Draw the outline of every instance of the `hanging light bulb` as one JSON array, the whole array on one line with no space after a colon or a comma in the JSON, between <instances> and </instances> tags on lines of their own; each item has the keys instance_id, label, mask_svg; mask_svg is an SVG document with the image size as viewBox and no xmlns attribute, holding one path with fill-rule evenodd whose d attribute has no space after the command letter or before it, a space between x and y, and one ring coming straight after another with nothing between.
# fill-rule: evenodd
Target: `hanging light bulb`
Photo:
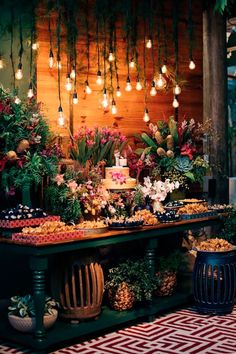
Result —
<instances>
[{"instance_id":1,"label":"hanging light bulb","mask_svg":"<svg viewBox=\"0 0 236 354\"><path fill-rule=\"evenodd\" d=\"M86 80L85 83L85 91L87 94L91 94L92 92L92 91L89 85L88 80Z\"/></svg>"},{"instance_id":2,"label":"hanging light bulb","mask_svg":"<svg viewBox=\"0 0 236 354\"><path fill-rule=\"evenodd\" d=\"M73 104L78 104L78 98L77 93L75 90L73 94L73 99L72 100Z\"/></svg>"},{"instance_id":3,"label":"hanging light bulb","mask_svg":"<svg viewBox=\"0 0 236 354\"><path fill-rule=\"evenodd\" d=\"M179 107L179 103L176 97L174 95L174 101L173 99L172 105L174 108L178 108Z\"/></svg>"},{"instance_id":4,"label":"hanging light bulb","mask_svg":"<svg viewBox=\"0 0 236 354\"><path fill-rule=\"evenodd\" d=\"M97 78L96 82L98 85L102 85L103 81L102 79L101 72L99 69L97 72Z\"/></svg>"},{"instance_id":5,"label":"hanging light bulb","mask_svg":"<svg viewBox=\"0 0 236 354\"><path fill-rule=\"evenodd\" d=\"M174 96L175 95L179 95L181 92L181 88L177 83L173 89Z\"/></svg>"},{"instance_id":6,"label":"hanging light bulb","mask_svg":"<svg viewBox=\"0 0 236 354\"><path fill-rule=\"evenodd\" d=\"M35 52L39 47L39 43L35 42L33 43L32 44L32 48Z\"/></svg>"},{"instance_id":7,"label":"hanging light bulb","mask_svg":"<svg viewBox=\"0 0 236 354\"><path fill-rule=\"evenodd\" d=\"M149 38L146 42L146 48L150 49L151 47L152 49L152 40Z\"/></svg>"},{"instance_id":8,"label":"hanging light bulb","mask_svg":"<svg viewBox=\"0 0 236 354\"><path fill-rule=\"evenodd\" d=\"M0 69L3 69L4 65L3 59L0 57Z\"/></svg>"},{"instance_id":9,"label":"hanging light bulb","mask_svg":"<svg viewBox=\"0 0 236 354\"><path fill-rule=\"evenodd\" d=\"M115 100L113 98L112 102L112 106L111 111L113 115L117 114L117 109Z\"/></svg>"},{"instance_id":10,"label":"hanging light bulb","mask_svg":"<svg viewBox=\"0 0 236 354\"><path fill-rule=\"evenodd\" d=\"M32 83L31 82L29 85L28 93L27 91L27 96L30 100L34 95Z\"/></svg>"},{"instance_id":11,"label":"hanging light bulb","mask_svg":"<svg viewBox=\"0 0 236 354\"><path fill-rule=\"evenodd\" d=\"M53 49L50 49L49 56L49 67L52 68L53 68L54 62L54 56L52 50Z\"/></svg>"},{"instance_id":12,"label":"hanging light bulb","mask_svg":"<svg viewBox=\"0 0 236 354\"><path fill-rule=\"evenodd\" d=\"M74 80L76 76L75 65L73 65L72 68L70 75L70 78Z\"/></svg>"},{"instance_id":13,"label":"hanging light bulb","mask_svg":"<svg viewBox=\"0 0 236 354\"><path fill-rule=\"evenodd\" d=\"M115 58L112 48L111 48L109 53L108 60L110 62L114 61L115 59Z\"/></svg>"},{"instance_id":14,"label":"hanging light bulb","mask_svg":"<svg viewBox=\"0 0 236 354\"><path fill-rule=\"evenodd\" d=\"M117 97L121 97L121 93L120 88L121 87L117 86L116 91L116 95Z\"/></svg>"},{"instance_id":15,"label":"hanging light bulb","mask_svg":"<svg viewBox=\"0 0 236 354\"><path fill-rule=\"evenodd\" d=\"M57 67L60 71L62 68L62 66L60 57L58 57L57 60Z\"/></svg>"},{"instance_id":16,"label":"hanging light bulb","mask_svg":"<svg viewBox=\"0 0 236 354\"><path fill-rule=\"evenodd\" d=\"M72 89L72 84L69 72L66 77L66 80L65 87L67 91L71 91Z\"/></svg>"},{"instance_id":17,"label":"hanging light bulb","mask_svg":"<svg viewBox=\"0 0 236 354\"><path fill-rule=\"evenodd\" d=\"M142 85L140 81L139 77L137 77L136 82L136 90L138 91L142 90Z\"/></svg>"},{"instance_id":18,"label":"hanging light bulb","mask_svg":"<svg viewBox=\"0 0 236 354\"><path fill-rule=\"evenodd\" d=\"M196 66L193 60L191 59L190 58L189 68L190 70L194 70Z\"/></svg>"},{"instance_id":19,"label":"hanging light bulb","mask_svg":"<svg viewBox=\"0 0 236 354\"><path fill-rule=\"evenodd\" d=\"M157 93L155 86L155 83L156 82L152 81L150 93L151 96L155 96Z\"/></svg>"},{"instance_id":20,"label":"hanging light bulb","mask_svg":"<svg viewBox=\"0 0 236 354\"><path fill-rule=\"evenodd\" d=\"M135 68L135 62L133 57L129 63L129 67L132 69Z\"/></svg>"},{"instance_id":21,"label":"hanging light bulb","mask_svg":"<svg viewBox=\"0 0 236 354\"><path fill-rule=\"evenodd\" d=\"M143 121L146 122L146 123L150 121L150 118L148 113L148 109L146 107L144 111Z\"/></svg>"},{"instance_id":22,"label":"hanging light bulb","mask_svg":"<svg viewBox=\"0 0 236 354\"><path fill-rule=\"evenodd\" d=\"M167 72L167 68L166 64L163 64L161 68L161 70L162 74L166 74Z\"/></svg>"},{"instance_id":23,"label":"hanging light bulb","mask_svg":"<svg viewBox=\"0 0 236 354\"><path fill-rule=\"evenodd\" d=\"M104 88L103 93L103 97L102 104L103 108L107 108L109 104L107 96L106 88Z\"/></svg>"},{"instance_id":24,"label":"hanging light bulb","mask_svg":"<svg viewBox=\"0 0 236 354\"><path fill-rule=\"evenodd\" d=\"M127 77L125 90L128 92L129 92L133 89L132 88L130 81L130 77L128 75Z\"/></svg>"},{"instance_id":25,"label":"hanging light bulb","mask_svg":"<svg viewBox=\"0 0 236 354\"><path fill-rule=\"evenodd\" d=\"M16 95L14 100L15 104L20 104L21 102L20 98L17 96Z\"/></svg>"},{"instance_id":26,"label":"hanging light bulb","mask_svg":"<svg viewBox=\"0 0 236 354\"><path fill-rule=\"evenodd\" d=\"M15 74L15 78L18 80L21 80L23 77L22 67L22 63L19 63L18 66L18 68Z\"/></svg>"},{"instance_id":27,"label":"hanging light bulb","mask_svg":"<svg viewBox=\"0 0 236 354\"><path fill-rule=\"evenodd\" d=\"M64 127L65 121L62 108L61 105L60 105L58 109L58 125L62 127L63 125Z\"/></svg>"},{"instance_id":28,"label":"hanging light bulb","mask_svg":"<svg viewBox=\"0 0 236 354\"><path fill-rule=\"evenodd\" d=\"M157 89L161 89L165 88L166 82L166 81L162 74L160 73L156 82L155 81L157 88Z\"/></svg>"}]
</instances>

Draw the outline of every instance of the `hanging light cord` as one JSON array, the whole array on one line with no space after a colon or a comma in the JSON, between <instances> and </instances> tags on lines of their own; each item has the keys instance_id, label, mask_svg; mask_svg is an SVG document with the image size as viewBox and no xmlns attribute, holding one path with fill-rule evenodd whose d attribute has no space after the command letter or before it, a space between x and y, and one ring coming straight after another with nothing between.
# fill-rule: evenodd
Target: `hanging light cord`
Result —
<instances>
[{"instance_id":1,"label":"hanging light cord","mask_svg":"<svg viewBox=\"0 0 236 354\"><path fill-rule=\"evenodd\" d=\"M19 21L19 34L20 42L19 57L19 63L22 63L22 57L24 49L23 46L23 38L22 23L22 19L20 14Z\"/></svg>"},{"instance_id":2,"label":"hanging light cord","mask_svg":"<svg viewBox=\"0 0 236 354\"><path fill-rule=\"evenodd\" d=\"M99 38L99 21L97 17L96 26L96 41L97 57L97 63L98 71L100 71L100 53Z\"/></svg>"},{"instance_id":3,"label":"hanging light cord","mask_svg":"<svg viewBox=\"0 0 236 354\"><path fill-rule=\"evenodd\" d=\"M117 50L117 43L116 28L114 30L114 53L115 57L114 64L116 76L117 87L119 87L119 77L118 73L117 60L117 54L116 56Z\"/></svg>"},{"instance_id":4,"label":"hanging light cord","mask_svg":"<svg viewBox=\"0 0 236 354\"><path fill-rule=\"evenodd\" d=\"M178 50L179 52L178 34L178 1L176 0L174 0L173 13L173 36L175 52L175 81L178 82L179 64L179 55Z\"/></svg>"},{"instance_id":5,"label":"hanging light cord","mask_svg":"<svg viewBox=\"0 0 236 354\"><path fill-rule=\"evenodd\" d=\"M111 89L112 101L114 99L114 95L113 82L112 67L112 65L113 67L112 62L110 62L110 79Z\"/></svg>"},{"instance_id":6,"label":"hanging light cord","mask_svg":"<svg viewBox=\"0 0 236 354\"><path fill-rule=\"evenodd\" d=\"M191 61L193 59L192 55L193 49L193 27L192 10L192 0L189 0L188 5L189 3L189 10L188 23L189 39L189 55Z\"/></svg>"},{"instance_id":7,"label":"hanging light cord","mask_svg":"<svg viewBox=\"0 0 236 354\"><path fill-rule=\"evenodd\" d=\"M88 16L89 17L88 13L89 9L88 0L86 0L86 15L85 22L86 28L87 44L86 42L87 46L87 78L86 80L88 81L89 72L90 68L90 46L89 29L89 20Z\"/></svg>"},{"instance_id":8,"label":"hanging light cord","mask_svg":"<svg viewBox=\"0 0 236 354\"><path fill-rule=\"evenodd\" d=\"M15 69L14 65L13 50L13 38L14 40L13 32L14 16L14 10L12 6L11 9L11 17L10 34L10 57L12 69L13 77L13 87L14 91L16 87L15 84Z\"/></svg>"},{"instance_id":9,"label":"hanging light cord","mask_svg":"<svg viewBox=\"0 0 236 354\"><path fill-rule=\"evenodd\" d=\"M106 30L106 22L105 17L103 17L104 31L104 42L103 57L104 74L104 82L103 89L106 89L106 47L107 43Z\"/></svg>"},{"instance_id":10,"label":"hanging light cord","mask_svg":"<svg viewBox=\"0 0 236 354\"><path fill-rule=\"evenodd\" d=\"M58 70L58 93L59 103L61 107L61 87L60 89L61 83L61 76L60 71L59 62L61 58L60 59L60 54L61 34L61 8L59 4L58 13L57 30L57 52Z\"/></svg>"},{"instance_id":11,"label":"hanging light cord","mask_svg":"<svg viewBox=\"0 0 236 354\"><path fill-rule=\"evenodd\" d=\"M146 74L146 22L144 18L144 30L143 47L143 63L144 67L143 65L144 81L144 94L145 110L147 107L146 108L147 102L147 91Z\"/></svg>"},{"instance_id":12,"label":"hanging light cord","mask_svg":"<svg viewBox=\"0 0 236 354\"><path fill-rule=\"evenodd\" d=\"M52 51L52 38L51 23L51 17L49 13L48 22L48 29L49 35L50 47L50 51Z\"/></svg>"},{"instance_id":13,"label":"hanging light cord","mask_svg":"<svg viewBox=\"0 0 236 354\"><path fill-rule=\"evenodd\" d=\"M159 0L160 12L160 17L162 24L163 35L164 43L164 55L165 61L164 59L165 64L167 62L168 54L167 40L167 36L166 25L165 18L164 13L165 15L164 6L163 0Z\"/></svg>"}]
</instances>

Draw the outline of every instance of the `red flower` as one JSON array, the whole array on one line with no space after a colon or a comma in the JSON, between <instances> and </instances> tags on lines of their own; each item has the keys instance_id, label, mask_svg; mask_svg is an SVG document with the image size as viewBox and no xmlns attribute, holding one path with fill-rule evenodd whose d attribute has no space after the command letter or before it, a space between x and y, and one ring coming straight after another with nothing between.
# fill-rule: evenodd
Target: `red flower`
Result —
<instances>
[{"instance_id":1,"label":"red flower","mask_svg":"<svg viewBox=\"0 0 236 354\"><path fill-rule=\"evenodd\" d=\"M4 170L5 169L5 165L7 161L8 160L6 156L4 156L0 161L0 172Z\"/></svg>"},{"instance_id":2,"label":"red flower","mask_svg":"<svg viewBox=\"0 0 236 354\"><path fill-rule=\"evenodd\" d=\"M182 146L180 154L183 156L188 156L191 161L193 158L193 154L196 153L196 148L194 147L190 147L190 145L186 143L187 144L185 144Z\"/></svg>"}]
</instances>

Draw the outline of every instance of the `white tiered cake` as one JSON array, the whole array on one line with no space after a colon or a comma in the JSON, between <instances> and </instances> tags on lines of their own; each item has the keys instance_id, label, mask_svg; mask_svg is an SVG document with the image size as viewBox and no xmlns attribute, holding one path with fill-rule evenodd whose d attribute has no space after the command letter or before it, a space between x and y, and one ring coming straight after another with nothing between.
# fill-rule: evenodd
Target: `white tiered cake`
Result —
<instances>
[{"instance_id":1,"label":"white tiered cake","mask_svg":"<svg viewBox=\"0 0 236 354\"><path fill-rule=\"evenodd\" d=\"M106 167L105 170L105 179L103 179L103 185L108 189L118 190L129 189L135 188L136 184L136 179L130 177L129 174L129 167L117 166L114 166L110 167Z\"/></svg>"}]
</instances>

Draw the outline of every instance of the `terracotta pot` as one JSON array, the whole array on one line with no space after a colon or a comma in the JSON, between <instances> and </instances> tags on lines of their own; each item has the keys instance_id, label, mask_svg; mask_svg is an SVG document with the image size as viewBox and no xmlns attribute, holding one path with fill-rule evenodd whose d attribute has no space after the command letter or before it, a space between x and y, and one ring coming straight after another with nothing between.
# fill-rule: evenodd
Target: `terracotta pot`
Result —
<instances>
[{"instance_id":1,"label":"terracotta pot","mask_svg":"<svg viewBox=\"0 0 236 354\"><path fill-rule=\"evenodd\" d=\"M21 332L29 333L34 331L32 330L34 330L36 321L35 322L35 317L22 317L24 318L15 315L9 314L8 313L8 318L9 322L13 328ZM54 324L56 320L58 315L58 311L55 309L53 309L53 314L49 315L44 315L43 321L45 329L49 328Z\"/></svg>"}]
</instances>

